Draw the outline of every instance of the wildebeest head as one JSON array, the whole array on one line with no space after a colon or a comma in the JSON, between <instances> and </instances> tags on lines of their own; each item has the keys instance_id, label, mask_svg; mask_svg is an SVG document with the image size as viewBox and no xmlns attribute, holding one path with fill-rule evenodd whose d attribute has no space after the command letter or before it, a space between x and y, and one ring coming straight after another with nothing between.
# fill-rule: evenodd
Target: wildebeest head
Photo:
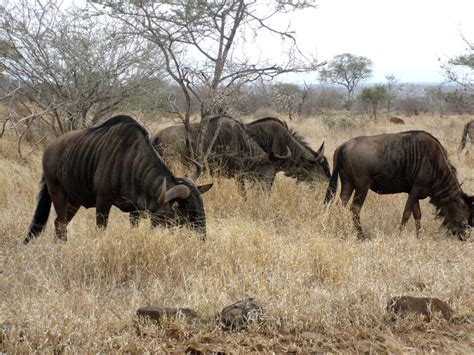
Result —
<instances>
[{"instance_id":1,"label":"wildebeest head","mask_svg":"<svg viewBox=\"0 0 474 355\"><path fill-rule=\"evenodd\" d=\"M203 167L198 168L198 163L195 162L197 169L196 173L190 178L176 178L176 185L166 191L166 180L164 180L162 188L159 198L159 205L162 207L156 212L153 217L153 224L168 224L172 221L179 225L186 225L190 227L203 235L203 240L205 239L206 229L206 220L203 202L201 195L209 190L213 184L202 185L198 186L194 182L199 176Z\"/></svg>"},{"instance_id":2,"label":"wildebeest head","mask_svg":"<svg viewBox=\"0 0 474 355\"><path fill-rule=\"evenodd\" d=\"M460 240L466 240L470 228L473 228L474 224L474 196L469 195L463 192L461 194L461 200L456 209L451 212L448 216L443 222L443 225L453 234L458 236Z\"/></svg>"},{"instance_id":3,"label":"wildebeest head","mask_svg":"<svg viewBox=\"0 0 474 355\"><path fill-rule=\"evenodd\" d=\"M318 150L319 151L314 152L310 158L303 156L299 157L302 161L298 164L294 165L288 175L296 178L298 182L312 182L323 177L329 180L331 175L329 165L327 160L324 154L324 141Z\"/></svg>"}]
</instances>

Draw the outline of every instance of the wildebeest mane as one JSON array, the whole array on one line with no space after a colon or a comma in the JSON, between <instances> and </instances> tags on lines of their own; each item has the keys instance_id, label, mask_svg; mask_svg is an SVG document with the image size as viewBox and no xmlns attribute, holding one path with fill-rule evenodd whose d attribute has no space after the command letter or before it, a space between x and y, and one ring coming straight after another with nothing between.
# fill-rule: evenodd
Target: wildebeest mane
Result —
<instances>
[{"instance_id":1,"label":"wildebeest mane","mask_svg":"<svg viewBox=\"0 0 474 355\"><path fill-rule=\"evenodd\" d=\"M137 129L141 132L148 142L150 142L149 134L146 129L139 124L131 116L125 115L119 115L111 118L100 124L88 128L90 132L101 132L109 129L115 126L120 125L125 129L129 128Z\"/></svg>"},{"instance_id":2,"label":"wildebeest mane","mask_svg":"<svg viewBox=\"0 0 474 355\"><path fill-rule=\"evenodd\" d=\"M289 127L286 122L281 120L281 119L273 117L266 117L253 121L247 125L249 125L249 126L260 123L270 121L275 122L280 124L287 129L291 136L304 148L310 151L313 155L317 154L300 134L292 128ZM255 139L257 137L251 132L247 132L251 137Z\"/></svg>"}]
</instances>

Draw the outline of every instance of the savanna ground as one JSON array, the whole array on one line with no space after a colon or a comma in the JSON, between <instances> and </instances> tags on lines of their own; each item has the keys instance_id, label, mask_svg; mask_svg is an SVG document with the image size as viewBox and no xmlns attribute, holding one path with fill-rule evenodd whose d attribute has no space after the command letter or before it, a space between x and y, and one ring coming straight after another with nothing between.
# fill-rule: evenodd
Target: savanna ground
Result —
<instances>
[{"instance_id":1,"label":"savanna ground","mask_svg":"<svg viewBox=\"0 0 474 355\"><path fill-rule=\"evenodd\" d=\"M270 195L249 187L247 201L240 197L234 180L212 179L215 185L204 197L208 223L208 239L204 244L189 230L149 229L149 220L142 221L138 229L130 229L127 216L114 208L106 231L95 230L94 210L81 210L68 227L69 239L66 244L53 241L52 212L45 233L27 246L21 244L32 216L41 173L41 151L30 154L23 161L18 158L14 137L7 134L0 143L0 322L28 323L22 341L14 334L0 343L0 351L13 352L110 352L182 352L189 348L205 351L243 352L254 351L311 351L396 352L429 351L472 353L474 349L474 325L469 323L453 323L438 319L428 323L415 318L392 323L384 308L389 298L401 295L437 297L449 303L457 315L474 314L473 282L474 238L462 242L440 230L440 221L434 218L432 206L425 200L422 204L422 236L417 240L412 219L402 237L397 229L407 195L380 196L370 192L362 212L362 226L371 239L363 242L357 240L348 209L336 203L327 208L322 203L327 184L296 185L294 181L279 174ZM474 155L457 152L464 123L473 117L437 117L429 116L405 118L406 126L390 125L385 117L366 123L344 119L344 113L289 122L316 149L326 140L326 153L332 168L332 153L339 144L353 136L422 128L436 135L446 147L465 190L474 194ZM246 297L256 297L261 301L268 315L267 322L247 332L222 332L213 319L224 307ZM192 308L204 318L203 324L191 325L171 320L160 326L134 323L137 308L151 305ZM339 120L345 120L349 127L341 127ZM25 144L23 150L27 153L33 148ZM155 130L160 127L154 123L148 129Z\"/></svg>"}]
</instances>

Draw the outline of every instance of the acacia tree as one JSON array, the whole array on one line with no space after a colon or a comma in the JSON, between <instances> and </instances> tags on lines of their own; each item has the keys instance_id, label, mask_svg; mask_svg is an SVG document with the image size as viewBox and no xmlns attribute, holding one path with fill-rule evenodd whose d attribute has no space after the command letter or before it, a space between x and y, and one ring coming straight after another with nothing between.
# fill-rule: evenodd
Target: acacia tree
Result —
<instances>
[{"instance_id":1,"label":"acacia tree","mask_svg":"<svg viewBox=\"0 0 474 355\"><path fill-rule=\"evenodd\" d=\"M347 89L348 93L347 99L352 101L354 94L354 90L360 82L369 78L372 76L372 62L369 58L361 56L356 56L349 53L345 53L343 54L337 55L328 63L327 67L322 69L320 72L320 79L322 82L342 85Z\"/></svg>"},{"instance_id":2,"label":"acacia tree","mask_svg":"<svg viewBox=\"0 0 474 355\"><path fill-rule=\"evenodd\" d=\"M17 0L0 5L0 72L18 87L14 97L18 106L28 113L22 117L11 117L16 129L21 122L27 129L33 120L40 119L49 124L58 135L73 129L81 128L88 124L94 123L111 112L120 108L124 100L138 93L143 79L155 76L157 72L156 67L157 55L141 38L122 35L115 24L111 23L110 19L88 17L80 8L63 8L59 0L32 1L26 0Z\"/></svg>"},{"instance_id":3,"label":"acacia tree","mask_svg":"<svg viewBox=\"0 0 474 355\"><path fill-rule=\"evenodd\" d=\"M156 46L161 52L165 61L165 68L170 78L178 84L183 94L186 104L184 110L175 110L185 125L187 134L187 145L190 156L202 160L206 160L206 155L203 151L204 136L210 116L221 112L235 93L244 85L263 78L270 79L284 73L316 70L320 64L301 55L292 32L287 29L280 30L271 24L271 19L277 14L315 6L313 0L276 0L264 2L253 0L216 0L159 2L143 0L137 1L99 0L95 9L125 23L128 32L145 38ZM253 59L245 49L252 37L257 38L262 31L281 37L288 45L287 56L278 62L269 60ZM194 145L198 150L193 151L189 129L191 113L191 102L194 97L200 104L201 118L197 137Z\"/></svg>"},{"instance_id":4,"label":"acacia tree","mask_svg":"<svg viewBox=\"0 0 474 355\"><path fill-rule=\"evenodd\" d=\"M364 88L360 94L359 99L363 104L366 110L366 111L370 112L371 116L376 120L378 111L383 104L388 100L389 96L386 87L381 85L377 85L372 88Z\"/></svg>"}]
</instances>

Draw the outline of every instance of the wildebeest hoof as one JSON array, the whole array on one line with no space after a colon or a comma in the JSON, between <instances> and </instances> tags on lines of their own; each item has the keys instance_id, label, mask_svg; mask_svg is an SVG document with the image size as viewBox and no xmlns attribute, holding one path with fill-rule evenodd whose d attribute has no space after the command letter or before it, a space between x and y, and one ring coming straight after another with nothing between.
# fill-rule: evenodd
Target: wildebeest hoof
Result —
<instances>
[{"instance_id":1,"label":"wildebeest hoof","mask_svg":"<svg viewBox=\"0 0 474 355\"><path fill-rule=\"evenodd\" d=\"M435 313L441 315L445 320L453 320L453 311L448 304L438 298L424 297L401 296L399 297L395 297L390 300L387 305L387 311L392 314L392 320L396 320L397 317L406 317L412 315L416 316L419 315L423 316L425 321L430 321Z\"/></svg>"},{"instance_id":2,"label":"wildebeest hoof","mask_svg":"<svg viewBox=\"0 0 474 355\"><path fill-rule=\"evenodd\" d=\"M247 298L224 308L219 317L219 322L223 330L247 330L250 324L261 324L264 319L264 312L259 301L253 298Z\"/></svg>"}]
</instances>

